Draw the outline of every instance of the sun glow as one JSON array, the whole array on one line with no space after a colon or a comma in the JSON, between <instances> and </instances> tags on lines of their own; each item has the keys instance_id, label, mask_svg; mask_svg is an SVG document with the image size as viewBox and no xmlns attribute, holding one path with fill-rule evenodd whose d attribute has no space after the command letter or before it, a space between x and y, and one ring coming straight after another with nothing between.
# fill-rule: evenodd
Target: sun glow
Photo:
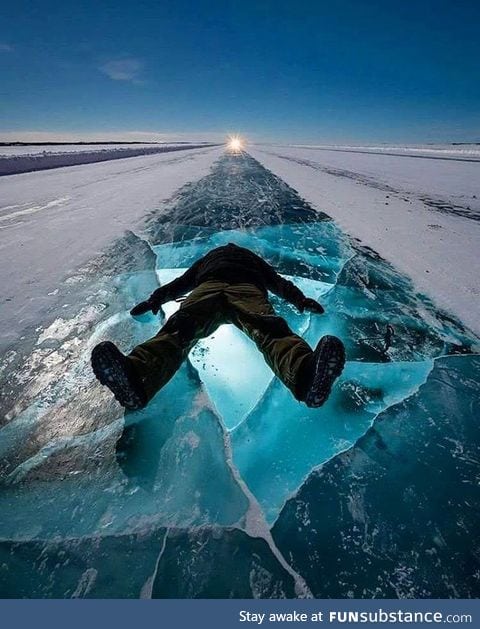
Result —
<instances>
[{"instance_id":1,"label":"sun glow","mask_svg":"<svg viewBox=\"0 0 480 629\"><path fill-rule=\"evenodd\" d=\"M244 147L244 143L242 139L238 136L232 136L230 137L229 137L227 146L230 151L233 152L240 152L242 151Z\"/></svg>"}]
</instances>

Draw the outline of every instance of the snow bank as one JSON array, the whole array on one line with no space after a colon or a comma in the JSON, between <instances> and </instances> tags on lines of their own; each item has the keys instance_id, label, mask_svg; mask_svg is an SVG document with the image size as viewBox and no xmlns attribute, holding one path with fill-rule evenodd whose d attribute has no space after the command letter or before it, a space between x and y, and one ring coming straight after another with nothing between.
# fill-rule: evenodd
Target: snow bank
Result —
<instances>
[{"instance_id":1,"label":"snow bank","mask_svg":"<svg viewBox=\"0 0 480 629\"><path fill-rule=\"evenodd\" d=\"M365 153L389 155L417 157L427 157L435 159L455 159L463 161L480 161L480 143L457 143L455 144L444 144L404 145L294 145L290 145L295 148L318 149L333 151L360 153Z\"/></svg>"},{"instance_id":2,"label":"snow bank","mask_svg":"<svg viewBox=\"0 0 480 629\"><path fill-rule=\"evenodd\" d=\"M88 164L125 158L198 148L204 148L212 145L200 144L185 144L155 145L93 145L89 146L81 145L62 145L22 147L5 147L0 149L0 176L9 175L83 164Z\"/></svg>"},{"instance_id":3,"label":"snow bank","mask_svg":"<svg viewBox=\"0 0 480 629\"><path fill-rule=\"evenodd\" d=\"M32 144L10 145L4 145L0 146L0 157L25 156L49 154L56 153L56 154L77 152L100 151L109 151L130 148L135 148L139 149L163 146L167 147L180 145L177 143L128 143L122 144L118 143L92 144L85 143L79 144L55 144ZM188 146L189 143L183 143L183 146Z\"/></svg>"}]
</instances>

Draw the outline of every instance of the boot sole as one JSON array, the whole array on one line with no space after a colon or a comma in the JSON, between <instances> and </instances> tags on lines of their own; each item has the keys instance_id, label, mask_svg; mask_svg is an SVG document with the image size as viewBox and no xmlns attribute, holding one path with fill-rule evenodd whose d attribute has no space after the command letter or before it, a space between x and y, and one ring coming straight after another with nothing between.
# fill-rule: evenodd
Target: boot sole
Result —
<instances>
[{"instance_id":1,"label":"boot sole","mask_svg":"<svg viewBox=\"0 0 480 629\"><path fill-rule=\"evenodd\" d=\"M316 359L315 372L312 383L306 397L305 402L308 407L316 408L322 406L329 397L334 381L339 377L343 370L345 365L345 349L343 343L337 338L333 336L326 336L321 339L318 347L315 351Z\"/></svg>"},{"instance_id":2,"label":"boot sole","mask_svg":"<svg viewBox=\"0 0 480 629\"><path fill-rule=\"evenodd\" d=\"M120 351L113 343L107 341L99 344L92 349L91 359L91 363L93 371L96 377L101 384L108 387L118 402L125 408L129 410L137 410L145 406L145 402L132 382L131 377L127 369L125 356Z\"/></svg>"}]
</instances>

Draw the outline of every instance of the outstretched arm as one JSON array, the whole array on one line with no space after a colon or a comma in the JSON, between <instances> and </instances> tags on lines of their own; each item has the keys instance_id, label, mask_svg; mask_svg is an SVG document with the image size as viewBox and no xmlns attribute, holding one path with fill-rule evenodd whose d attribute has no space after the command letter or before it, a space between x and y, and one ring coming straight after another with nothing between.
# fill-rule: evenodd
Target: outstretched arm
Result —
<instances>
[{"instance_id":1,"label":"outstretched arm","mask_svg":"<svg viewBox=\"0 0 480 629\"><path fill-rule=\"evenodd\" d=\"M295 306L300 312L307 310L321 314L324 312L324 308L314 299L306 297L301 290L290 281L282 277L272 266L265 262L268 271L267 272L268 282L267 286L270 291L278 295Z\"/></svg>"},{"instance_id":2,"label":"outstretched arm","mask_svg":"<svg viewBox=\"0 0 480 629\"><path fill-rule=\"evenodd\" d=\"M197 269L200 261L197 261L181 276L155 290L148 299L135 306L130 312L131 315L136 316L143 314L151 310L155 314L157 314L162 304L175 299L185 294L194 288Z\"/></svg>"}]
</instances>

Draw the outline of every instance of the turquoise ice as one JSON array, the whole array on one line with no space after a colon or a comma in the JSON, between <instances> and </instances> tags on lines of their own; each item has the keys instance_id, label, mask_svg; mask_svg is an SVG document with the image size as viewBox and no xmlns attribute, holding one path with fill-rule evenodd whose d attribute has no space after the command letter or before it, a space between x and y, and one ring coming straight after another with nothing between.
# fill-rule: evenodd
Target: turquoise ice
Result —
<instances>
[{"instance_id":1,"label":"turquoise ice","mask_svg":"<svg viewBox=\"0 0 480 629\"><path fill-rule=\"evenodd\" d=\"M423 360L388 362L388 354L380 362L350 361L332 396L322 409L308 409L296 401L280 382L276 380L252 341L231 324L221 326L213 335L199 343L191 353L190 360L196 370L215 409L231 437L234 464L261 505L269 521L274 520L286 499L297 488L312 469L353 444L368 428L377 414L389 406L411 395L425 380L433 365L431 352L427 352ZM181 274L196 260L213 248L231 242L244 246L275 262L281 271L304 273L310 276L286 275L306 294L328 304L334 294L343 296L339 311L347 312L358 321L363 316L374 318L380 323L397 323L382 310L374 316L362 292L354 288L336 287L336 277L354 253L338 229L332 222L312 223L274 226L241 231L231 230L195 239L154 246L157 259L157 276L161 284L168 282ZM327 317L299 313L289 304L275 299L277 312L285 317L292 329L303 336L314 346L322 335L335 333L344 338L348 330L333 309ZM172 302L163 307L168 317L179 308L179 303ZM383 305L387 297L382 297L376 301ZM407 325L406 317L402 314L402 324ZM170 264L170 268L163 268L164 261ZM416 329L417 325L411 316L411 323Z\"/></svg>"},{"instance_id":2,"label":"turquoise ice","mask_svg":"<svg viewBox=\"0 0 480 629\"><path fill-rule=\"evenodd\" d=\"M436 485L442 466L465 480L477 439L469 413L477 370L467 378L479 341L457 321L416 292L410 281L371 251L350 240L327 216L311 208L291 189L248 156L224 157L208 176L180 191L169 211L153 212L142 236L128 233L63 286L64 307L29 333L23 347L13 348L0 362L3 416L0 430L0 596L253 596L344 595L335 572L339 560L353 592L361 567L348 564L350 551L363 543L355 535L363 528L362 495L369 497L368 521L389 532L396 522L406 532L415 509L403 508L423 482L421 510L442 530L441 486ZM347 346L347 366L325 407L312 410L297 402L271 373L253 343L232 325L225 325L195 347L177 374L144 410L126 414L94 379L89 366L90 349L100 340L111 339L125 352L151 336L180 304L166 303L160 315L134 320L128 310L162 284L172 280L212 248L232 241L255 251L327 308L324 316L303 314L273 295L272 304L313 347L324 334L337 334ZM456 497L462 528L450 533L447 567L456 555L469 562L466 540L473 533L467 505L477 505L470 486L459 481L447 494ZM388 457L388 478L408 478L401 504L388 499L388 483L382 486L378 502L372 493L381 457ZM387 582L377 591L374 571L364 571L359 582L377 596L397 594ZM327 519L316 502L327 483L331 490L323 499L332 502L338 494L338 506ZM476 590L458 569L454 585L467 596ZM445 594L433 572L421 576L432 594ZM396 330L391 347L385 352L383 339L388 322ZM448 422L440 421L436 395L448 411ZM402 553L389 550L389 575ZM343 522L352 528L347 540L336 535ZM401 538L415 549L419 532ZM365 466L363 444L368 443L369 466ZM349 497L352 478L355 482L355 497ZM455 447L447 448L457 427ZM429 442L415 444L427 432ZM426 468L416 451L432 464ZM401 424L389 422L400 413ZM432 483L431 496L423 485ZM388 502L388 514L379 502ZM358 551L362 566L367 559ZM353 524L345 515L350 508Z\"/></svg>"}]
</instances>

